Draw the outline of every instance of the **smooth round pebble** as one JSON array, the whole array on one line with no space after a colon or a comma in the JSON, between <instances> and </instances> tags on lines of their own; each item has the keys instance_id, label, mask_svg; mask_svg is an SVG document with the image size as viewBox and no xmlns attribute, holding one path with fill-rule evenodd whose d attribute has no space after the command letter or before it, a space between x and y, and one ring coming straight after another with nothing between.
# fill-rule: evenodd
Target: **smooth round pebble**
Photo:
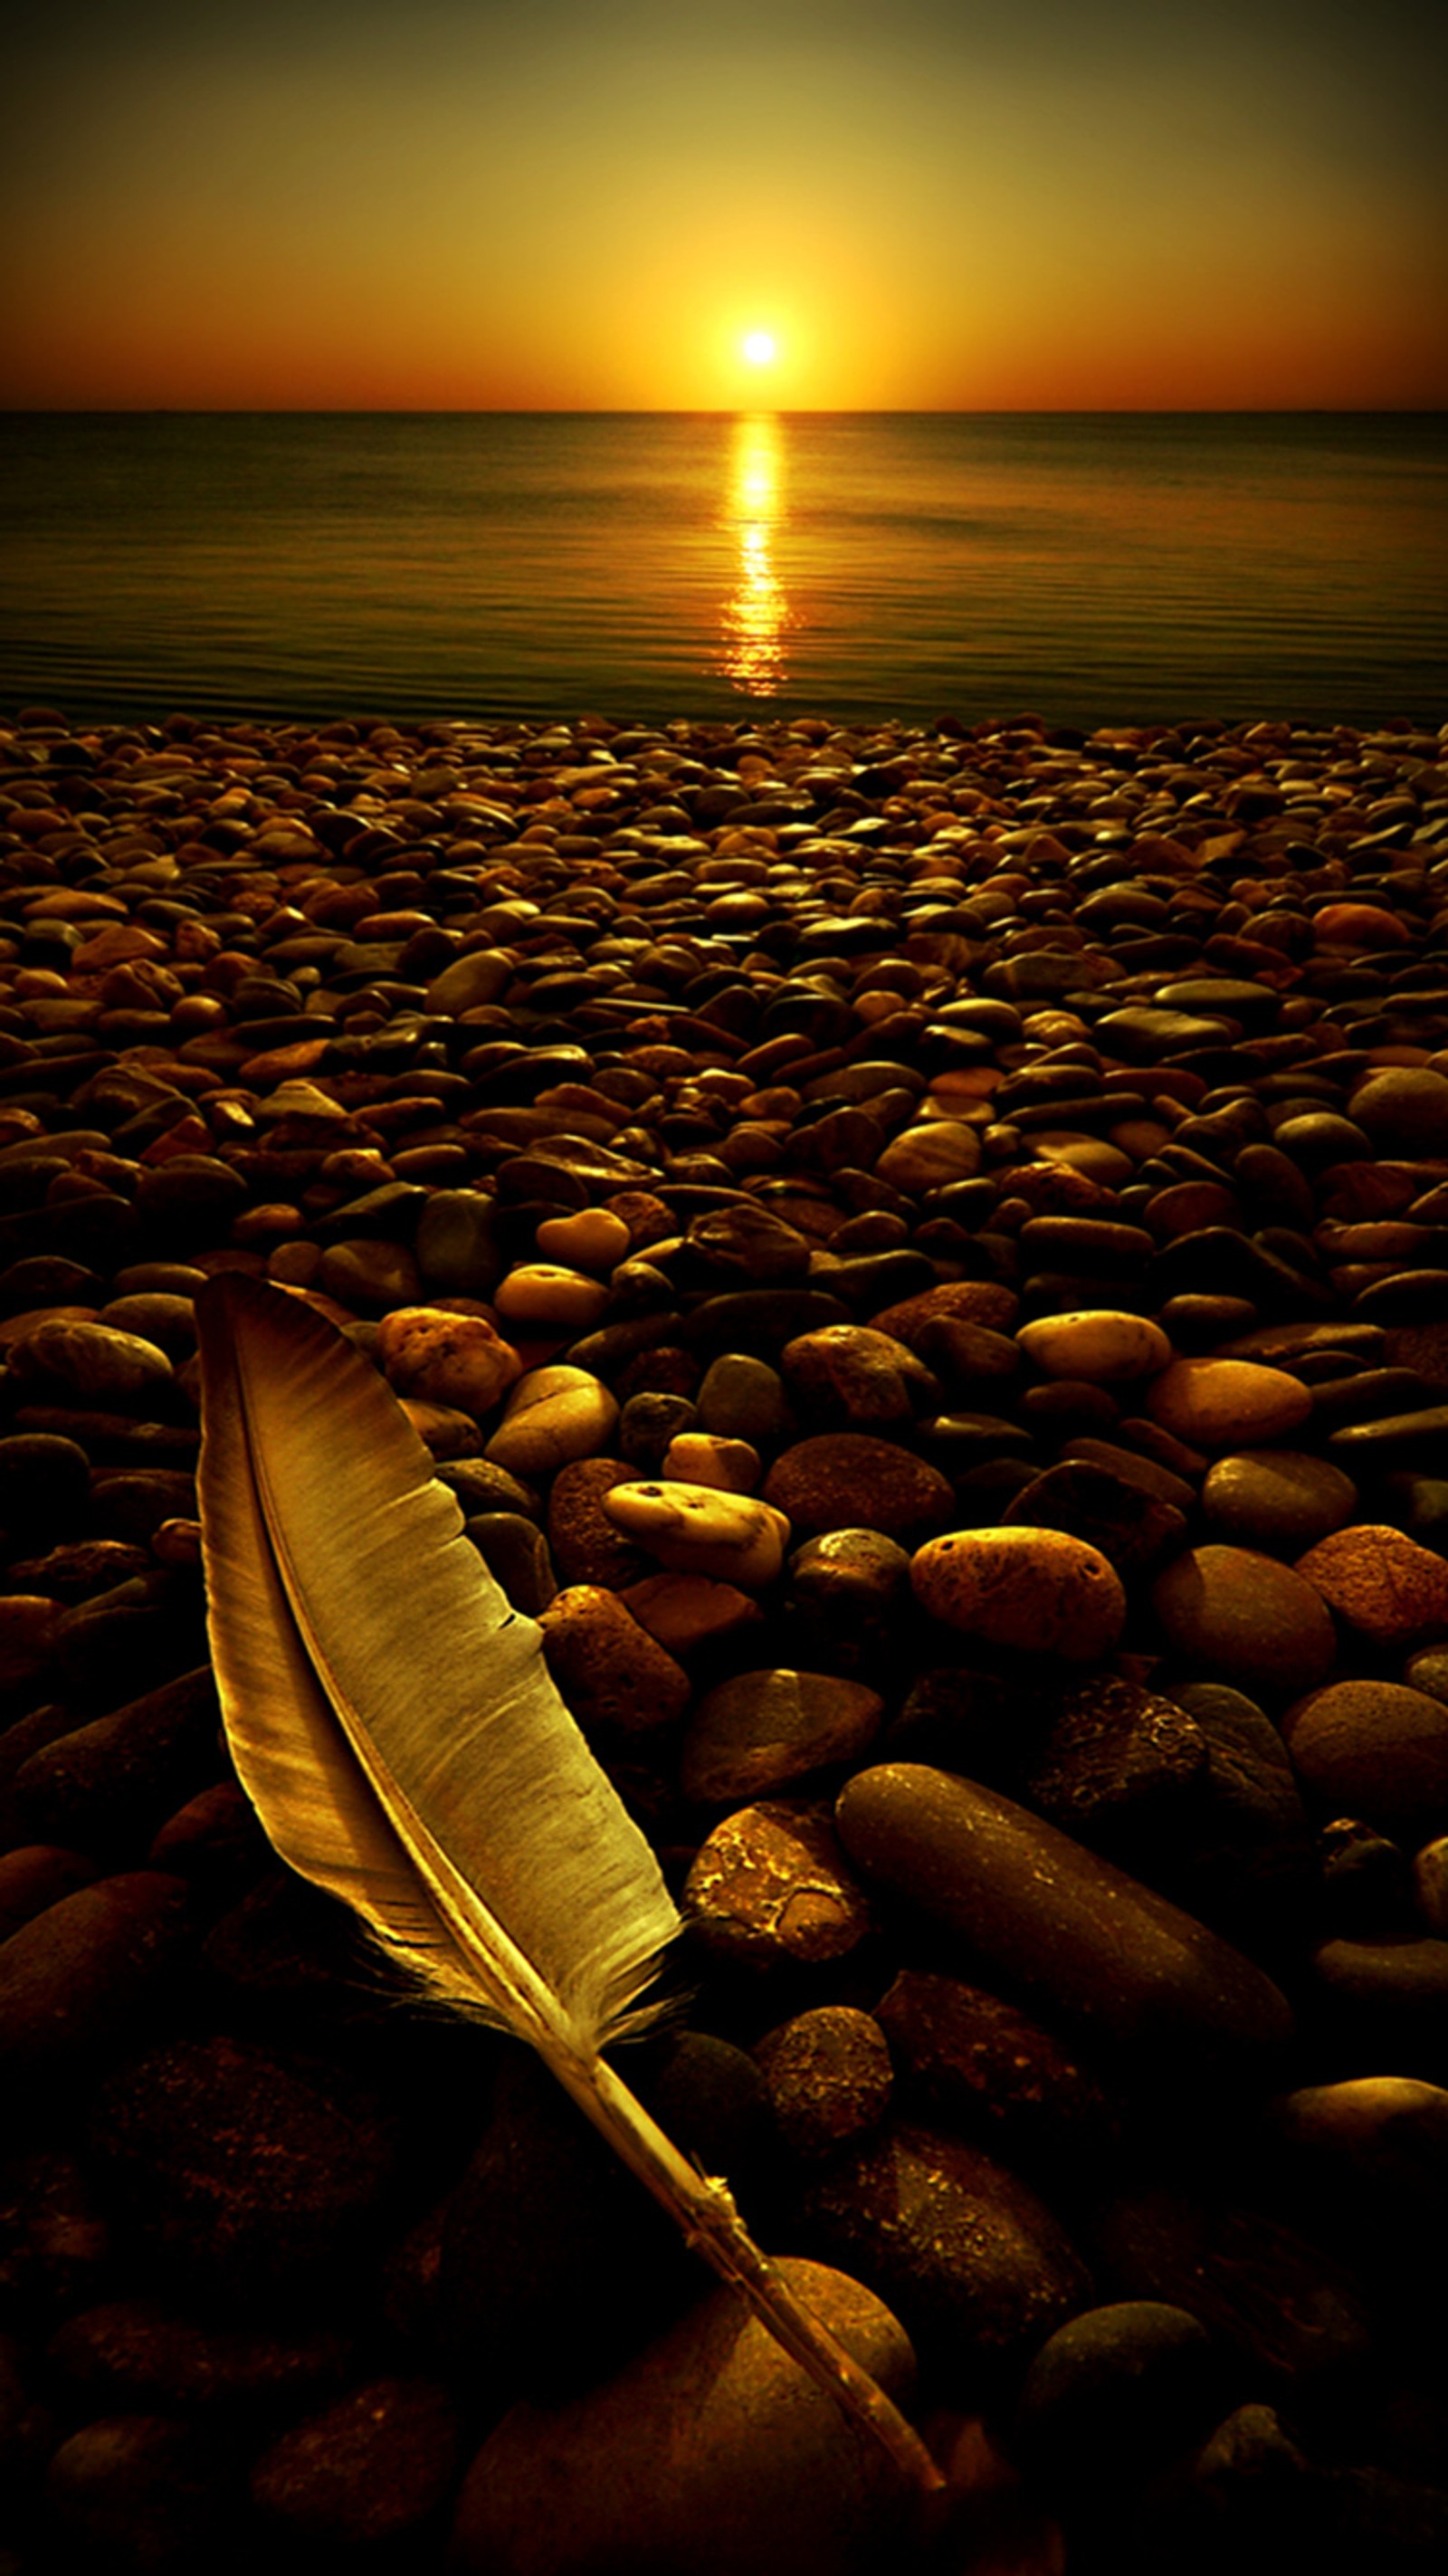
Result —
<instances>
[{"instance_id":1,"label":"smooth round pebble","mask_svg":"<svg viewBox=\"0 0 1448 2576\"><path fill-rule=\"evenodd\" d=\"M507 1273L493 1292L492 1303L503 1322L526 1331L576 1335L586 1334L600 1321L609 1304L609 1291L602 1282L577 1269L546 1262L523 1264Z\"/></svg>"},{"instance_id":2,"label":"smooth round pebble","mask_svg":"<svg viewBox=\"0 0 1448 2576\"><path fill-rule=\"evenodd\" d=\"M1175 1360L1156 1378L1147 1393L1147 1409L1152 1419L1187 1445L1212 1450L1265 1446L1287 1439L1311 1418L1313 1405L1310 1389L1286 1372L1239 1360L1199 1358Z\"/></svg>"},{"instance_id":3,"label":"smooth round pebble","mask_svg":"<svg viewBox=\"0 0 1448 2576\"><path fill-rule=\"evenodd\" d=\"M1211 1462L1201 1486L1201 1513L1214 1537L1254 1548L1295 1552L1339 1529L1352 1518L1358 1503L1357 1487L1341 1469L1306 1452L1265 1448L1228 1454Z\"/></svg>"},{"instance_id":4,"label":"smooth round pebble","mask_svg":"<svg viewBox=\"0 0 1448 2576\"><path fill-rule=\"evenodd\" d=\"M1282 1732L1300 1783L1320 1813L1358 1817L1389 1835L1412 1831L1426 1838L1448 1822L1448 1706L1404 1684L1366 1678L1333 1682L1298 1699L1282 1716Z\"/></svg>"},{"instance_id":5,"label":"smooth round pebble","mask_svg":"<svg viewBox=\"0 0 1448 2576\"><path fill-rule=\"evenodd\" d=\"M1077 1379L1096 1385L1145 1376L1166 1368L1175 1356L1171 1343L1159 1325L1142 1316L1102 1308L1041 1317L1017 1327L1016 1342L1030 1361L1052 1379Z\"/></svg>"}]
</instances>

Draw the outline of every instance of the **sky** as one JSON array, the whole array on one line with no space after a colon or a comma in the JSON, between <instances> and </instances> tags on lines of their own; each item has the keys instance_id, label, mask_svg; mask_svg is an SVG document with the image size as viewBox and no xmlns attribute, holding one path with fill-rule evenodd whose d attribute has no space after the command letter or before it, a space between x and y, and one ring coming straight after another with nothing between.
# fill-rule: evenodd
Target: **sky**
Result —
<instances>
[{"instance_id":1,"label":"sky","mask_svg":"<svg viewBox=\"0 0 1448 2576\"><path fill-rule=\"evenodd\" d=\"M236 409L1448 409L1448 9L1438 0L679 0L35 0L7 34L0 182L0 407Z\"/></svg>"}]
</instances>

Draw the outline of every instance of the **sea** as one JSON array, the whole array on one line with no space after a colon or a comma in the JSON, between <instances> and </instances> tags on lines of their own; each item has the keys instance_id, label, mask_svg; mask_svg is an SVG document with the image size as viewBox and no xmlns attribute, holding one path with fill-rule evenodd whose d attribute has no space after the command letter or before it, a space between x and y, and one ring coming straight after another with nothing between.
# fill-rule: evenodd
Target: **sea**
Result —
<instances>
[{"instance_id":1,"label":"sea","mask_svg":"<svg viewBox=\"0 0 1448 2576\"><path fill-rule=\"evenodd\" d=\"M1448 719L1448 414L279 414L0 414L0 711L52 704L73 720L244 717L754 719L814 714L854 723L1036 714L1067 727L1213 718L1433 725Z\"/></svg>"}]
</instances>

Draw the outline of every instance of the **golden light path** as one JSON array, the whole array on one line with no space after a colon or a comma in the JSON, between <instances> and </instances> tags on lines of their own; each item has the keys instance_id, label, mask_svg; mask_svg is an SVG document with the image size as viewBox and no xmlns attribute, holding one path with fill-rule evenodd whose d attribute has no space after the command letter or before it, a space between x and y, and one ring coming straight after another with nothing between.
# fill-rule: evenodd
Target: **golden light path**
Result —
<instances>
[{"instance_id":1,"label":"golden light path","mask_svg":"<svg viewBox=\"0 0 1448 2576\"><path fill-rule=\"evenodd\" d=\"M722 610L722 668L737 687L753 696L771 696L783 685L786 675L785 637L792 622L789 604L774 564L774 535L783 517L783 441L773 414L743 415L734 423L726 520L738 547L736 583Z\"/></svg>"}]
</instances>

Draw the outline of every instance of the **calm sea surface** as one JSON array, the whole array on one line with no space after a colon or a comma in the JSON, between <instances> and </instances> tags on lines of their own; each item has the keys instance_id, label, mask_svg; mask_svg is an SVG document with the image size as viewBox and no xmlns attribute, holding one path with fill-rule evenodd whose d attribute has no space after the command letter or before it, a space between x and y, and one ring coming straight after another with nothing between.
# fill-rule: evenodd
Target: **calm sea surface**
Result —
<instances>
[{"instance_id":1,"label":"calm sea surface","mask_svg":"<svg viewBox=\"0 0 1448 2576\"><path fill-rule=\"evenodd\" d=\"M1436 722L1448 715L1448 415L34 415L0 416L0 707L57 702L69 716L226 712L262 715L835 714L848 719L1039 712L1070 724L1202 714Z\"/></svg>"}]
</instances>

